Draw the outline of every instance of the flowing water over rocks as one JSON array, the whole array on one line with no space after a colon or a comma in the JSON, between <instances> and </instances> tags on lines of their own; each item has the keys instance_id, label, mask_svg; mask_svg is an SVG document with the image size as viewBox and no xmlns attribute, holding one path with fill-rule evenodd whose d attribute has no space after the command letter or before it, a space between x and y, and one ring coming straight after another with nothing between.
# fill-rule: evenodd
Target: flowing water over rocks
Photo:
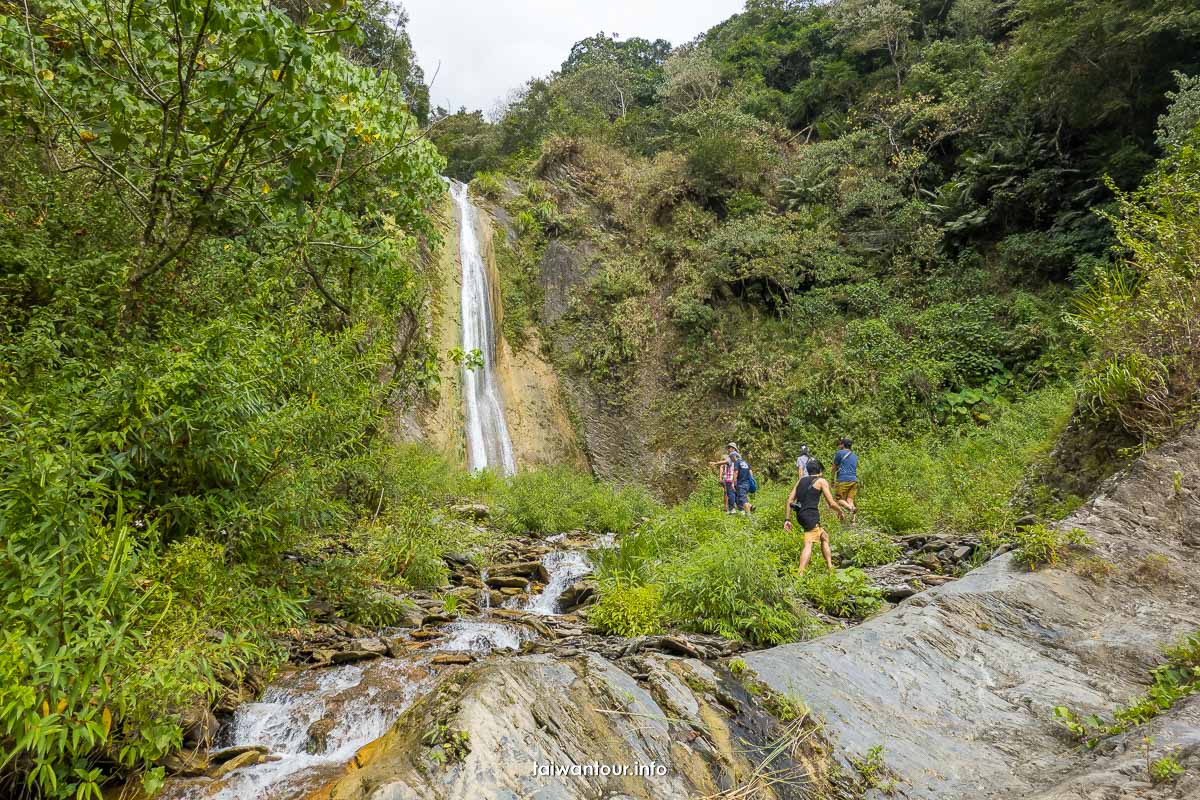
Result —
<instances>
[{"instance_id":1,"label":"flowing water over rocks","mask_svg":"<svg viewBox=\"0 0 1200 800\"><path fill-rule=\"evenodd\" d=\"M559 599L568 588L577 581L592 572L592 564L586 553L579 551L554 551L543 556L542 563L550 578L542 591L529 597L521 607L529 612L540 615L553 615L559 612Z\"/></svg>"},{"instance_id":2,"label":"flowing water over rocks","mask_svg":"<svg viewBox=\"0 0 1200 800\"><path fill-rule=\"evenodd\" d=\"M168 788L165 797L180 800L248 800L252 798L292 798L340 773L360 748L386 733L403 711L429 686L431 675L424 658L404 660L380 659L364 664L293 672L278 679L258 701L239 706L219 742L228 752L264 750L265 760L256 758L219 780L195 779Z\"/></svg>"},{"instance_id":3,"label":"flowing water over rocks","mask_svg":"<svg viewBox=\"0 0 1200 800\"><path fill-rule=\"evenodd\" d=\"M505 542L487 575L456 555L456 583L472 598L486 583L518 577L529 584L516 608L486 608L455 618L442 612L435 598L417 599L427 609L419 628L347 644L368 662L339 667L314 667L284 676L257 702L241 706L221 742L265 749L237 755L248 764L217 779L173 779L168 798L304 798L310 800L693 798L699 797L874 798L853 764L881 746L882 777L896 781L895 797L1072 800L1200 797L1200 700L1185 701L1145 726L1089 752L1064 737L1050 713L1058 703L1085 713L1106 713L1141 689L1162 645L1200 625L1200 571L1200 433L1144 457L1065 524L1081 526L1096 539L1092 555L1112 562L1113 575L1099 583L1064 566L1032 573L1001 552L957 582L918 568L922 561L952 563L977 548L969 541L928 537L905 542L906 558L878 573L898 594L917 593L865 623L809 641L750 653L720 637L673 634L626 639L599 635L578 612L563 613L564 599L583 594L589 568L583 549L601 542L569 535L555 542ZM1171 752L1189 772L1173 787L1145 781L1147 733L1152 758ZM1160 575L1144 572L1148 558L1162 556L1172 566ZM809 709L823 721L817 725L796 709Z\"/></svg>"}]
</instances>

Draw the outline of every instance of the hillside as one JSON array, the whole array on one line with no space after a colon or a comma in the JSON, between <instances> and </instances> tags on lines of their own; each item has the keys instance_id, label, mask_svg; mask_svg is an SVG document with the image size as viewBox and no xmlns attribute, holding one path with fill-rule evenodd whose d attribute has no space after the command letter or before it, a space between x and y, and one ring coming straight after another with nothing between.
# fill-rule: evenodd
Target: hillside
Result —
<instances>
[{"instance_id":1,"label":"hillside","mask_svg":"<svg viewBox=\"0 0 1200 800\"><path fill-rule=\"evenodd\" d=\"M685 494L725 441L736 440L762 474L786 474L801 443L828 457L836 439L849 434L870 454L916 439L986 434L987 421L1008 407L1076 380L1082 364L1104 356L1084 318L1122 273L1123 252L1108 216L1118 212L1117 192L1133 190L1194 118L1194 82L1174 73L1195 74L1200 20L1185 4L1121 2L846 2L827 4L752 0L745 11L684 46L601 35L578 42L556 73L530 82L493 125L470 113L443 117L432 134L456 175L474 178L477 193L503 203L524 234L505 261L505 304L512 326L537 324L573 388L594 470L609 478L634 472L673 498ZM1038 434L1049 444L1062 421Z\"/></svg>"},{"instance_id":2,"label":"hillside","mask_svg":"<svg viewBox=\"0 0 1200 800\"><path fill-rule=\"evenodd\" d=\"M1195 469L1200 400L1200 11L1188 2L1117 0L761 0L687 44L600 34L574 44L556 73L531 80L496 117L431 108L401 7L390 0L0 0L0 796L35 800L509 797L517 791L596 797L596 781L532 781L532 763L657 762L670 776L602 785L611 797L859 798L901 779L904 793L1084 796L1136 778L1151 798L1194 788L1196 775ZM834 560L799 568L804 538L781 526L801 444L828 462L838 437L852 437L862 458L857 522L824 512ZM729 514L709 464L734 439L760 479L752 514ZM929 781L930 757L957 767L943 782ZM1011 739L1038 758L1013 771ZM909 710L916 685L938 710ZM813 785L775 781L777 766Z\"/></svg>"}]
</instances>

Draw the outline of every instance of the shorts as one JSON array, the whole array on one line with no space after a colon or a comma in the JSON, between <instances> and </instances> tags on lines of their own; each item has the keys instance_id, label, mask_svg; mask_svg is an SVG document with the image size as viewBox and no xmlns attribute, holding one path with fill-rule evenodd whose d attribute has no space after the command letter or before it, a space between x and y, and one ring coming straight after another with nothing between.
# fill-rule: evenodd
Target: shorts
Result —
<instances>
[{"instance_id":1,"label":"shorts","mask_svg":"<svg viewBox=\"0 0 1200 800\"><path fill-rule=\"evenodd\" d=\"M749 501L749 483L739 483L736 487L736 504L739 509L743 508Z\"/></svg>"},{"instance_id":2,"label":"shorts","mask_svg":"<svg viewBox=\"0 0 1200 800\"><path fill-rule=\"evenodd\" d=\"M820 527L820 521L819 514L814 511L806 511L796 508L798 522L805 533L811 531Z\"/></svg>"},{"instance_id":3,"label":"shorts","mask_svg":"<svg viewBox=\"0 0 1200 800\"><path fill-rule=\"evenodd\" d=\"M804 541L805 545L814 543L819 540L829 538L827 533L822 527L818 526L804 532Z\"/></svg>"},{"instance_id":4,"label":"shorts","mask_svg":"<svg viewBox=\"0 0 1200 800\"><path fill-rule=\"evenodd\" d=\"M840 500L847 500L853 503L857 493L858 481L837 481L835 484L835 499Z\"/></svg>"}]
</instances>

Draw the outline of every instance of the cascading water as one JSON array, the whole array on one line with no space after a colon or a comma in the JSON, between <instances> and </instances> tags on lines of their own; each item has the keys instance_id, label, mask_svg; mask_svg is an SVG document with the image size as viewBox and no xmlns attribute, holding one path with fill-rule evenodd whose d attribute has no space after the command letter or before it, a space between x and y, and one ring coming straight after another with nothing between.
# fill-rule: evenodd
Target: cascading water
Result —
<instances>
[{"instance_id":1,"label":"cascading water","mask_svg":"<svg viewBox=\"0 0 1200 800\"><path fill-rule=\"evenodd\" d=\"M428 676L424 662L379 659L365 666L352 665L322 670L304 670L284 677L270 687L259 701L242 704L220 738L225 746L266 746L272 761L238 770L216 787L204 779L168 784L164 796L170 800L243 800L302 796L324 776L331 777L364 745L383 735L400 715L427 686ZM314 724L326 719L329 723L321 737L313 737Z\"/></svg>"},{"instance_id":2,"label":"cascading water","mask_svg":"<svg viewBox=\"0 0 1200 800\"><path fill-rule=\"evenodd\" d=\"M524 610L540 615L548 616L558 613L558 601L562 594L575 582L593 571L592 563L585 552L574 550L549 552L541 559L549 576L549 580L542 592L531 596L523 606Z\"/></svg>"},{"instance_id":3,"label":"cascading water","mask_svg":"<svg viewBox=\"0 0 1200 800\"><path fill-rule=\"evenodd\" d=\"M459 211L460 249L462 268L461 303L462 329L462 350L467 353L477 350L482 354L482 366L474 369L463 367L463 382L466 411L466 431L468 464L472 472L491 467L507 475L515 473L515 463L502 400L499 393L494 368L496 349L490 287L476 232L476 209L469 199L467 185L453 182L451 192Z\"/></svg>"}]
</instances>

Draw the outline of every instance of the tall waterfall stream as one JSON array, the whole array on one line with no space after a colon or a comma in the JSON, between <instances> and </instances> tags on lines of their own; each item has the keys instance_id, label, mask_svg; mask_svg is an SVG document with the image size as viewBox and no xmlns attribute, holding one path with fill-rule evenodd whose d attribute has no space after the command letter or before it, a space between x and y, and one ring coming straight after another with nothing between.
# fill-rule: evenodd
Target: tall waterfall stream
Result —
<instances>
[{"instance_id":1,"label":"tall waterfall stream","mask_svg":"<svg viewBox=\"0 0 1200 800\"><path fill-rule=\"evenodd\" d=\"M512 446L495 372L496 340L491 288L476 229L477 210L468 196L468 186L453 182L451 192L459 213L459 247L462 266L461 300L462 334L462 349L467 355L478 349L482 357L482 367L463 366L463 379L468 465L472 471L491 468L506 475L514 474L516 468Z\"/></svg>"}]
</instances>

